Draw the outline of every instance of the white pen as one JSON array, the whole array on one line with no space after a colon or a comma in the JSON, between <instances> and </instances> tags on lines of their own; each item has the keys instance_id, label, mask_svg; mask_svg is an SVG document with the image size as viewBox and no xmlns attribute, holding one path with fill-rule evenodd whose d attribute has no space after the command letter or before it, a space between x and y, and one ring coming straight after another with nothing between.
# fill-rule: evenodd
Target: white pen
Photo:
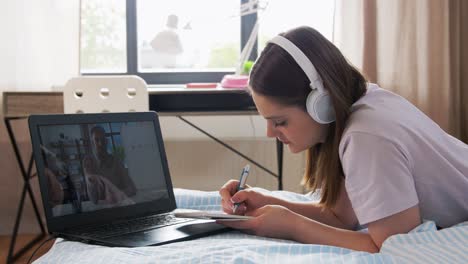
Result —
<instances>
[{"instance_id":1,"label":"white pen","mask_svg":"<svg viewBox=\"0 0 468 264\"><path fill-rule=\"evenodd\" d=\"M237 192L242 190L246 187L245 186L249 173L250 169L250 165L248 163L243 169L241 173L241 174L237 188ZM235 213L237 209L240 204L241 203L235 203L233 209L233 213Z\"/></svg>"}]
</instances>

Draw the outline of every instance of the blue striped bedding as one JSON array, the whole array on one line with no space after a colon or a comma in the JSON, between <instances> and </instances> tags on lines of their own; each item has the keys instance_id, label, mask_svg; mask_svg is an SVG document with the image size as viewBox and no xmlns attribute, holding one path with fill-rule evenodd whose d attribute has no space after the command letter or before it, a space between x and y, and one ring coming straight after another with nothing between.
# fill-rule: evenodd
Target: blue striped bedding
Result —
<instances>
[{"instance_id":1,"label":"blue striped bedding","mask_svg":"<svg viewBox=\"0 0 468 264\"><path fill-rule=\"evenodd\" d=\"M188 241L176 243L155 247L129 248L111 248L61 240L57 240L51 250L34 263L88 263L92 264L109 263L312 263L466 263L468 259L468 222L462 223L456 226L437 231L434 222L427 221L409 233L390 237L383 244L380 253L374 254L329 246L301 244L291 241L258 237L245 234L235 231ZM179 208L220 211L220 199L217 192L209 192L175 189L176 199ZM273 191L274 195L287 199L299 201L312 201L313 197L282 191Z\"/></svg>"}]
</instances>

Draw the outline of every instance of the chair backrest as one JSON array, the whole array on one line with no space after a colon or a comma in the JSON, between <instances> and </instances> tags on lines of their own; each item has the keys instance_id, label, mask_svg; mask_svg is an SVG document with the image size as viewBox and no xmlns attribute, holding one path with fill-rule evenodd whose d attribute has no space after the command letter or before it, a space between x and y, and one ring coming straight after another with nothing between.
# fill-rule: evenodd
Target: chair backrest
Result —
<instances>
[{"instance_id":1,"label":"chair backrest","mask_svg":"<svg viewBox=\"0 0 468 264\"><path fill-rule=\"evenodd\" d=\"M126 75L124 76L81 76L70 79L66 84L63 91L64 105L64 113L88 113L111 112L137 112L149 110L149 100L146 82L141 78L137 76Z\"/></svg>"}]
</instances>

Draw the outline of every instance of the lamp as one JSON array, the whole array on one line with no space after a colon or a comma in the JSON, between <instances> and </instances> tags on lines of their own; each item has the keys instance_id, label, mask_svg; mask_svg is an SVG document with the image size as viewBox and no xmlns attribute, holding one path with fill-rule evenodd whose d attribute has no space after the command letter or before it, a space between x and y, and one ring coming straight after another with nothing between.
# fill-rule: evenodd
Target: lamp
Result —
<instances>
[{"instance_id":1,"label":"lamp","mask_svg":"<svg viewBox=\"0 0 468 264\"><path fill-rule=\"evenodd\" d=\"M259 26L259 18L257 17L256 21L247 41L241 52L238 64L236 68L235 74L225 75L220 83L223 88L247 88L249 75L240 74L246 65L246 68L251 68L246 63L251 55L253 48L257 38ZM241 4L240 16L243 16L254 13L266 9L267 3L262 7L259 0L249 0L245 3Z\"/></svg>"}]
</instances>

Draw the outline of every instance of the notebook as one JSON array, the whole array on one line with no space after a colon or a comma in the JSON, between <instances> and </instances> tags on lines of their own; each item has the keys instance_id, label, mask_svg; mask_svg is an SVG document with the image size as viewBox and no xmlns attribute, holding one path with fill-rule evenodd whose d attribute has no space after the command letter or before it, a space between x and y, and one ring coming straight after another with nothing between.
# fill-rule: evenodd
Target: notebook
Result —
<instances>
[{"instance_id":1,"label":"notebook","mask_svg":"<svg viewBox=\"0 0 468 264\"><path fill-rule=\"evenodd\" d=\"M31 115L29 122L34 155L48 230L52 234L69 239L109 246L121 246L130 247L158 245L195 238L229 230L212 220L181 218L174 215L176 204L158 118L156 112L143 112L141 113L112 113L56 115Z\"/></svg>"}]
</instances>

